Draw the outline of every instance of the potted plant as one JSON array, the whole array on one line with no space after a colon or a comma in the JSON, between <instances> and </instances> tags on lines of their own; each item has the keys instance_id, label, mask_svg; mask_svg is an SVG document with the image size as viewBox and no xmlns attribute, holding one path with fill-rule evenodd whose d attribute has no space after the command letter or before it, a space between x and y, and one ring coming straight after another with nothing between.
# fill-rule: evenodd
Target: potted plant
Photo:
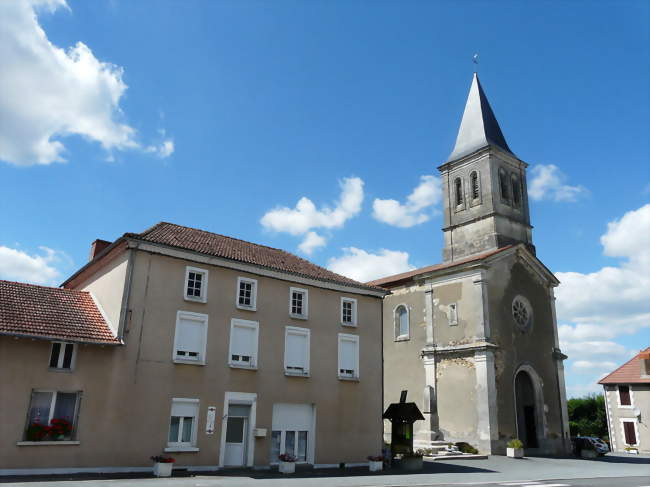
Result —
<instances>
[{"instance_id":1,"label":"potted plant","mask_svg":"<svg viewBox=\"0 0 650 487\"><path fill-rule=\"evenodd\" d=\"M523 443L519 439L515 438L510 440L507 444L507 456L513 458L523 458L524 456Z\"/></svg>"},{"instance_id":2,"label":"potted plant","mask_svg":"<svg viewBox=\"0 0 650 487\"><path fill-rule=\"evenodd\" d=\"M628 447L630 446L626 447L625 446L625 451L629 454L639 454L638 448L634 447Z\"/></svg>"},{"instance_id":3,"label":"potted plant","mask_svg":"<svg viewBox=\"0 0 650 487\"><path fill-rule=\"evenodd\" d=\"M170 477L172 472L173 464L175 461L175 459L171 457L167 457L160 455L150 457L154 464L153 471L153 475L157 477Z\"/></svg>"},{"instance_id":4,"label":"potted plant","mask_svg":"<svg viewBox=\"0 0 650 487\"><path fill-rule=\"evenodd\" d=\"M371 455L366 458L369 460L369 471L373 472L376 471L381 471L383 468L384 457L381 455L375 456Z\"/></svg>"},{"instance_id":5,"label":"potted plant","mask_svg":"<svg viewBox=\"0 0 650 487\"><path fill-rule=\"evenodd\" d=\"M404 470L415 471L423 469L423 456L426 451L419 449L412 453L403 455L400 462L400 468Z\"/></svg>"},{"instance_id":6,"label":"potted plant","mask_svg":"<svg viewBox=\"0 0 650 487\"><path fill-rule=\"evenodd\" d=\"M72 424L68 421L64 419L54 418L50 421L49 431L49 435L52 440L59 441L66 440L64 439L68 438L72 431Z\"/></svg>"},{"instance_id":7,"label":"potted plant","mask_svg":"<svg viewBox=\"0 0 650 487\"><path fill-rule=\"evenodd\" d=\"M279 465L279 472L285 474L290 474L295 472L295 467L296 457L286 453L279 455L280 462Z\"/></svg>"},{"instance_id":8,"label":"potted plant","mask_svg":"<svg viewBox=\"0 0 650 487\"><path fill-rule=\"evenodd\" d=\"M40 422L34 422L27 427L26 434L26 441L41 441L49 435L50 430L49 426L41 424Z\"/></svg>"}]
</instances>

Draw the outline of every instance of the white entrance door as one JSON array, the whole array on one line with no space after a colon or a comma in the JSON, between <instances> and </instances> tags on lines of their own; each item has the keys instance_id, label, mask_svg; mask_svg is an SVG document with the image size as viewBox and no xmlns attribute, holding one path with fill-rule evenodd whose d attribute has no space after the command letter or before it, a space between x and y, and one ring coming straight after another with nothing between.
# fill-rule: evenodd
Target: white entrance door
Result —
<instances>
[{"instance_id":1,"label":"white entrance door","mask_svg":"<svg viewBox=\"0 0 650 487\"><path fill-rule=\"evenodd\" d=\"M241 466L245 465L245 456L246 450L245 445L246 441L247 423L248 422L246 417L239 417L229 416L227 419L226 438L224 464L227 466Z\"/></svg>"}]
</instances>

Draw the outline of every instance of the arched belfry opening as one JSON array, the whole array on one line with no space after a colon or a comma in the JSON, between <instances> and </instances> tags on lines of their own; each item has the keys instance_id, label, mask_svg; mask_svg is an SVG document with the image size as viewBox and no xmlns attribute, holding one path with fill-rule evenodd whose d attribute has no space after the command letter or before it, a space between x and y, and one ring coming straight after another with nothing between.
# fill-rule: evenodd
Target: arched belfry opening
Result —
<instances>
[{"instance_id":1,"label":"arched belfry opening","mask_svg":"<svg viewBox=\"0 0 650 487\"><path fill-rule=\"evenodd\" d=\"M538 421L539 412L538 407L539 407L534 385L533 379L528 371L521 370L516 374L515 381L516 417L518 437L523 443L525 448L539 448L539 442L538 440L540 431L542 427Z\"/></svg>"}]
</instances>

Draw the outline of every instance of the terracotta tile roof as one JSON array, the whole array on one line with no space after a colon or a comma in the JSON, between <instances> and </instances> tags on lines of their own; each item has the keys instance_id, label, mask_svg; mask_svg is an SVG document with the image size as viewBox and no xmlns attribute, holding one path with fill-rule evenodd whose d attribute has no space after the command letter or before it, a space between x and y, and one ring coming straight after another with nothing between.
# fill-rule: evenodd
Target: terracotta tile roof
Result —
<instances>
[{"instance_id":1,"label":"terracotta tile roof","mask_svg":"<svg viewBox=\"0 0 650 487\"><path fill-rule=\"evenodd\" d=\"M91 343L116 345L121 343L114 335L88 292L0 280L0 335L23 336L36 338Z\"/></svg>"},{"instance_id":2,"label":"terracotta tile roof","mask_svg":"<svg viewBox=\"0 0 650 487\"><path fill-rule=\"evenodd\" d=\"M383 291L383 289L362 283L335 273L283 250L265 246L201 230L164 222L162 222L141 233L128 233L123 236L150 242L193 251L213 256L264 267L318 280L327 281L360 288L370 289L376 291Z\"/></svg>"},{"instance_id":3,"label":"terracotta tile roof","mask_svg":"<svg viewBox=\"0 0 650 487\"><path fill-rule=\"evenodd\" d=\"M650 377L641 377L641 359L650 358L650 346L640 352L630 360L609 374L599 381L599 384L618 384L641 383L650 383Z\"/></svg>"},{"instance_id":4,"label":"terracotta tile roof","mask_svg":"<svg viewBox=\"0 0 650 487\"><path fill-rule=\"evenodd\" d=\"M443 263L420 268L410 271L386 277L368 282L367 284L374 286L391 287L410 280L414 277L419 275L457 266L463 264L484 259L514 247L513 245L509 245L502 248L479 254L460 260L448 263Z\"/></svg>"}]
</instances>

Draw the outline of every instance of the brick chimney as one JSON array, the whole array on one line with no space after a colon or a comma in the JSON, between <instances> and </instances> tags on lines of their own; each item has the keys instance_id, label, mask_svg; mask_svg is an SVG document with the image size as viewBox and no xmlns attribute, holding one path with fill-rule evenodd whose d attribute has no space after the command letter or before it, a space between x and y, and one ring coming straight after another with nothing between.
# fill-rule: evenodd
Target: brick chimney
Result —
<instances>
[{"instance_id":1,"label":"brick chimney","mask_svg":"<svg viewBox=\"0 0 650 487\"><path fill-rule=\"evenodd\" d=\"M99 239L96 239L91 245L89 257L89 261L91 261L100 253L109 246L112 242L107 241Z\"/></svg>"}]
</instances>

